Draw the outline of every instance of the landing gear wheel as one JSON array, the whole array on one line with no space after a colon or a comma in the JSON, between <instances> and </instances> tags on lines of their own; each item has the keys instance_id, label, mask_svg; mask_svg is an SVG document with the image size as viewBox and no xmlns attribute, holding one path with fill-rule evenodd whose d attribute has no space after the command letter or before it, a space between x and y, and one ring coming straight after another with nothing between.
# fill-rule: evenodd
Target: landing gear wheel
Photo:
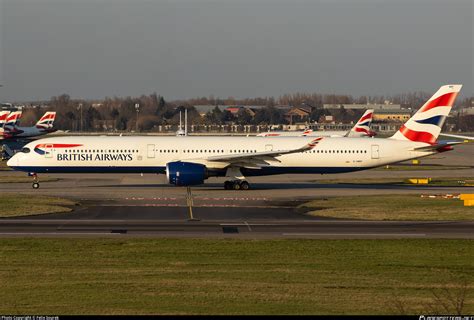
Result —
<instances>
[{"instance_id":1,"label":"landing gear wheel","mask_svg":"<svg viewBox=\"0 0 474 320\"><path fill-rule=\"evenodd\" d=\"M234 181L233 184L233 190L240 190L241 188L240 182L238 181Z\"/></svg>"},{"instance_id":2,"label":"landing gear wheel","mask_svg":"<svg viewBox=\"0 0 474 320\"><path fill-rule=\"evenodd\" d=\"M232 181L225 181L224 185L224 189L227 190L231 190L233 189L233 185Z\"/></svg>"},{"instance_id":3,"label":"landing gear wheel","mask_svg":"<svg viewBox=\"0 0 474 320\"><path fill-rule=\"evenodd\" d=\"M39 187L39 183L38 182L34 182L32 185L33 190L34 189L38 189Z\"/></svg>"},{"instance_id":4,"label":"landing gear wheel","mask_svg":"<svg viewBox=\"0 0 474 320\"><path fill-rule=\"evenodd\" d=\"M248 182L246 181L242 181L240 184L240 188L243 190L249 190L250 186Z\"/></svg>"}]
</instances>

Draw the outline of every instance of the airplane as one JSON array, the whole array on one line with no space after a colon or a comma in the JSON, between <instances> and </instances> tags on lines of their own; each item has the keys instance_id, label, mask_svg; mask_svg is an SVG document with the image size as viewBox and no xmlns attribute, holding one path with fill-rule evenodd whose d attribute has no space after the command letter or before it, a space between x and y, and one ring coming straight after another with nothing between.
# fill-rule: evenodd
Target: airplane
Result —
<instances>
[{"instance_id":1,"label":"airplane","mask_svg":"<svg viewBox=\"0 0 474 320\"><path fill-rule=\"evenodd\" d=\"M266 132L258 134L257 136L271 137L294 136L308 136L331 137L371 137L375 136L375 132L370 130L370 123L371 125L374 109L367 109L358 121L351 130L347 131L313 131L312 129L308 129L302 132L277 131L271 132Z\"/></svg>"},{"instance_id":2,"label":"airplane","mask_svg":"<svg viewBox=\"0 0 474 320\"><path fill-rule=\"evenodd\" d=\"M21 115L21 111L16 111L9 114L9 118L12 117L12 119L9 123L5 125L6 127L5 133L7 138L29 138L44 135L56 131L53 127L53 124L56 116L56 112L46 112L34 126L30 127L21 127L17 126L18 120ZM14 125L12 125L15 117L17 118ZM12 116L12 113L16 114Z\"/></svg>"},{"instance_id":3,"label":"airplane","mask_svg":"<svg viewBox=\"0 0 474 320\"><path fill-rule=\"evenodd\" d=\"M455 99L463 85L443 85L391 138L303 137L283 137L273 138L226 136L190 136L186 137L166 136L159 137L147 136L94 136L56 137L40 139L29 143L19 152L14 155L7 163L12 169L28 172L33 178L33 188L39 188L38 173L155 173L166 174L168 183L177 186L189 186L203 184L208 177L227 177L224 188L230 190L246 190L251 187L244 177L291 173L318 174L343 173L369 169L412 159L416 159L451 150L453 146L463 142L441 142L437 141L442 126L451 109Z\"/></svg>"}]
</instances>

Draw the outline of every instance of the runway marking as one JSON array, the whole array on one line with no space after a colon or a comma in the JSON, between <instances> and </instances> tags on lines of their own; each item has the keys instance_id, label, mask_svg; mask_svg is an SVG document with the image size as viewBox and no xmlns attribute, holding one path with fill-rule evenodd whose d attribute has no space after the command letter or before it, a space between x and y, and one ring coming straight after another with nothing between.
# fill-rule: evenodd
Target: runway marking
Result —
<instances>
[{"instance_id":1,"label":"runway marking","mask_svg":"<svg viewBox=\"0 0 474 320\"><path fill-rule=\"evenodd\" d=\"M248 222L246 220L245 223L247 226L249 231L251 232L252 230Z\"/></svg>"},{"instance_id":2,"label":"runway marking","mask_svg":"<svg viewBox=\"0 0 474 320\"><path fill-rule=\"evenodd\" d=\"M133 204L99 204L93 206L100 207L189 207L184 204L174 203L168 204L170 203L146 203L144 204L137 204L139 205ZM233 204L197 204L192 207L214 207L219 208L223 207L240 208L276 208L291 209L295 207L289 206L268 206L264 205L260 206L256 205L250 205L246 206Z\"/></svg>"},{"instance_id":3,"label":"runway marking","mask_svg":"<svg viewBox=\"0 0 474 320\"><path fill-rule=\"evenodd\" d=\"M229 198L225 197L224 198L208 197L194 197L195 200L203 200L224 201L265 201L269 198L251 197ZM147 200L168 201L185 200L185 198L169 197L155 197L151 198L135 197L125 197L124 200L140 201Z\"/></svg>"},{"instance_id":4,"label":"runway marking","mask_svg":"<svg viewBox=\"0 0 474 320\"><path fill-rule=\"evenodd\" d=\"M396 233L284 233L281 235L288 236L403 236L426 237L426 234L418 234Z\"/></svg>"},{"instance_id":5,"label":"runway marking","mask_svg":"<svg viewBox=\"0 0 474 320\"><path fill-rule=\"evenodd\" d=\"M262 224L254 223L250 224L247 222L243 222L245 223L220 223L220 226L248 226L246 227L255 226L286 226L286 224Z\"/></svg>"}]
</instances>

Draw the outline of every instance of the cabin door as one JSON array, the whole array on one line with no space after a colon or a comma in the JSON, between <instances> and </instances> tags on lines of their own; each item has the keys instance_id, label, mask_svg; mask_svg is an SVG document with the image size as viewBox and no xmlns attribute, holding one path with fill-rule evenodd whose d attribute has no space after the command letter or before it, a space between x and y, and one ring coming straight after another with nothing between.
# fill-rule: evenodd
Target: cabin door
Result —
<instances>
[{"instance_id":1,"label":"cabin door","mask_svg":"<svg viewBox=\"0 0 474 320\"><path fill-rule=\"evenodd\" d=\"M45 158L53 158L54 149L52 144L49 144L45 145Z\"/></svg>"},{"instance_id":2,"label":"cabin door","mask_svg":"<svg viewBox=\"0 0 474 320\"><path fill-rule=\"evenodd\" d=\"M153 144L148 144L147 147L147 158L155 158L155 145Z\"/></svg>"},{"instance_id":3,"label":"cabin door","mask_svg":"<svg viewBox=\"0 0 474 320\"><path fill-rule=\"evenodd\" d=\"M371 158L374 159L379 159L379 145L372 145L371 148Z\"/></svg>"},{"instance_id":4,"label":"cabin door","mask_svg":"<svg viewBox=\"0 0 474 320\"><path fill-rule=\"evenodd\" d=\"M266 144L265 147L265 151L273 151L273 145L271 144Z\"/></svg>"}]
</instances>

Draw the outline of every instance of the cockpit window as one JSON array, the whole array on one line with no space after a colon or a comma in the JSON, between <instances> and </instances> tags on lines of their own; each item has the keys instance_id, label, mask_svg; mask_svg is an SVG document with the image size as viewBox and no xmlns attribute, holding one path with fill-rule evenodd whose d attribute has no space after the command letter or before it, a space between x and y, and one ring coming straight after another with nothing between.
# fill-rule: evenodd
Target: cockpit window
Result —
<instances>
[{"instance_id":1,"label":"cockpit window","mask_svg":"<svg viewBox=\"0 0 474 320\"><path fill-rule=\"evenodd\" d=\"M21 149L21 152L24 153L29 153L30 151L30 149L26 147L25 147Z\"/></svg>"}]
</instances>

